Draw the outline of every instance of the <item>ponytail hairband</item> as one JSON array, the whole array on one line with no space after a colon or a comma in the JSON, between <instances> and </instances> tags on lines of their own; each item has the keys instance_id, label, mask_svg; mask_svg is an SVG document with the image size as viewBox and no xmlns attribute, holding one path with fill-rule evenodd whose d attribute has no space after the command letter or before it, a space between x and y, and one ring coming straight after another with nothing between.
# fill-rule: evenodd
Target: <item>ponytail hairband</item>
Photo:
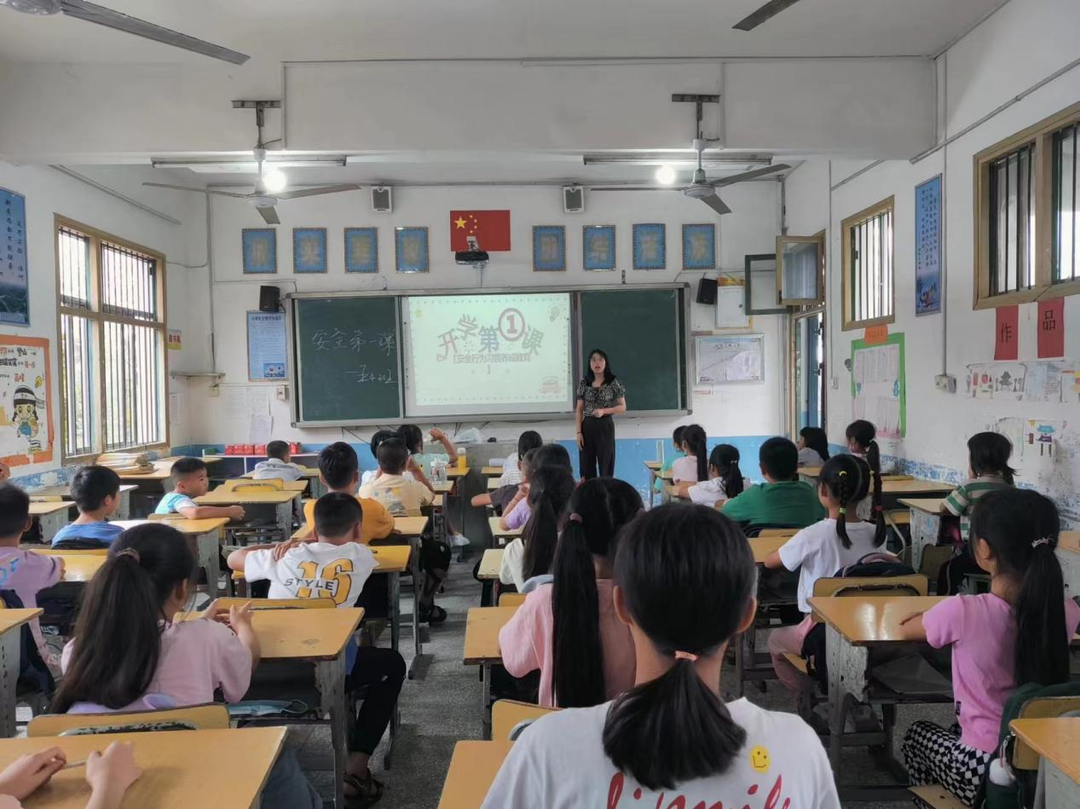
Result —
<instances>
[{"instance_id":1,"label":"ponytail hairband","mask_svg":"<svg viewBox=\"0 0 1080 809\"><path fill-rule=\"evenodd\" d=\"M137 550L133 548L125 548L117 553L117 557L124 556L129 556L133 558L135 562L141 564L141 559L139 554Z\"/></svg>"},{"instance_id":2,"label":"ponytail hairband","mask_svg":"<svg viewBox=\"0 0 1080 809\"><path fill-rule=\"evenodd\" d=\"M1050 537L1044 537L1036 540L1031 543L1032 550L1044 545L1048 546L1053 544L1053 539Z\"/></svg>"},{"instance_id":3,"label":"ponytail hairband","mask_svg":"<svg viewBox=\"0 0 1080 809\"><path fill-rule=\"evenodd\" d=\"M848 473L847 472L846 470L840 470L838 473L838 477L846 477Z\"/></svg>"},{"instance_id":4,"label":"ponytail hairband","mask_svg":"<svg viewBox=\"0 0 1080 809\"><path fill-rule=\"evenodd\" d=\"M570 514L568 519L573 522L575 522L579 524L583 524L583 520L580 514L574 512Z\"/></svg>"},{"instance_id":5,"label":"ponytail hairband","mask_svg":"<svg viewBox=\"0 0 1080 809\"><path fill-rule=\"evenodd\" d=\"M698 662L699 655L684 651L675 651L674 656L676 660L686 660L692 663Z\"/></svg>"},{"instance_id":6,"label":"ponytail hairband","mask_svg":"<svg viewBox=\"0 0 1080 809\"><path fill-rule=\"evenodd\" d=\"M845 515L846 513L846 507L841 507L839 510L839 515Z\"/></svg>"}]
</instances>

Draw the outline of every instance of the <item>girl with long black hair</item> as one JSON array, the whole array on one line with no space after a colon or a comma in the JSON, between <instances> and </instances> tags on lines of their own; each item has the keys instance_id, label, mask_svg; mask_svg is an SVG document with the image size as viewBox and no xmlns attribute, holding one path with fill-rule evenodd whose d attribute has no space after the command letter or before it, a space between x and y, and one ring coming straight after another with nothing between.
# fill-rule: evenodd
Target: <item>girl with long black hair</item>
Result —
<instances>
[{"instance_id":1,"label":"girl with long black hair","mask_svg":"<svg viewBox=\"0 0 1080 809\"><path fill-rule=\"evenodd\" d=\"M675 461L672 466L672 478L674 483L704 481L709 479L708 464L708 451L706 445L706 432L699 424L692 424L685 427L682 434L683 450L686 456Z\"/></svg>"},{"instance_id":2,"label":"girl with long black hair","mask_svg":"<svg viewBox=\"0 0 1080 809\"><path fill-rule=\"evenodd\" d=\"M588 708L571 708L544 716L532 725L513 746L482 805L488 809L514 807L574 808L724 805L741 806L752 800L755 806L793 806L817 809L840 809L825 751L811 729L797 715L765 711L744 699L725 704L720 695L720 672L728 642L749 626L755 617L755 567L750 547L738 526L713 508L671 504L640 514L625 530L616 553L614 603L618 617L629 626L636 650L635 686L611 702Z\"/></svg>"},{"instance_id":3,"label":"girl with long black hair","mask_svg":"<svg viewBox=\"0 0 1080 809\"><path fill-rule=\"evenodd\" d=\"M695 503L714 506L741 494L744 488L744 479L739 468L740 454L737 448L729 444L719 444L713 448L708 460L709 480L693 483L682 483L679 487L681 496L688 498Z\"/></svg>"},{"instance_id":4,"label":"girl with long black hair","mask_svg":"<svg viewBox=\"0 0 1080 809\"><path fill-rule=\"evenodd\" d=\"M520 593L528 579L550 573L561 524L561 514L574 491L575 483L570 472L560 466L541 466L536 468L530 468L528 498L529 515L521 537L513 540L504 551L500 576L503 583L513 584Z\"/></svg>"},{"instance_id":5,"label":"girl with long black hair","mask_svg":"<svg viewBox=\"0 0 1080 809\"><path fill-rule=\"evenodd\" d=\"M823 465L830 457L826 432L821 427L807 427L800 429L800 438L797 444L799 452L798 467L818 467Z\"/></svg>"},{"instance_id":6,"label":"girl with long black hair","mask_svg":"<svg viewBox=\"0 0 1080 809\"><path fill-rule=\"evenodd\" d=\"M869 484L870 497L868 511L866 505L859 509L860 517L876 525L876 540L879 545L885 541L887 529L885 520L883 504L883 484L879 446L876 440L876 428L871 422L864 420L856 420L847 426L846 435L850 452L867 463L871 472Z\"/></svg>"},{"instance_id":7,"label":"girl with long black hair","mask_svg":"<svg viewBox=\"0 0 1080 809\"><path fill-rule=\"evenodd\" d=\"M618 620L613 607L613 567L619 533L643 508L641 497L629 483L611 478L597 478L581 484L569 501L564 529L555 552L552 584L542 585L527 595L526 601L499 633L503 664L510 674L520 678L535 670L541 671L539 701L544 706L583 707L599 704L633 686L635 666L633 642L628 628Z\"/></svg>"}]
</instances>

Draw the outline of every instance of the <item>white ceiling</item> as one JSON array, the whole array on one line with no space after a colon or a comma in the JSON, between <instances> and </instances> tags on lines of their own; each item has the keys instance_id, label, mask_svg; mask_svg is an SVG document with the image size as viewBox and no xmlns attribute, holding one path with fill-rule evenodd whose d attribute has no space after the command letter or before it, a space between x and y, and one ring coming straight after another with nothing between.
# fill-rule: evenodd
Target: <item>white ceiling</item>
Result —
<instances>
[{"instance_id":1,"label":"white ceiling","mask_svg":"<svg viewBox=\"0 0 1080 809\"><path fill-rule=\"evenodd\" d=\"M102 5L252 55L248 69L263 69L290 60L364 59L672 56L773 57L934 55L1003 4L1006 0L802 0L752 32L733 30L733 25L765 0L98 0ZM0 60L54 62L180 62L206 65L205 58L70 18L28 16L0 7ZM222 70L245 70L222 64Z\"/></svg>"}]
</instances>

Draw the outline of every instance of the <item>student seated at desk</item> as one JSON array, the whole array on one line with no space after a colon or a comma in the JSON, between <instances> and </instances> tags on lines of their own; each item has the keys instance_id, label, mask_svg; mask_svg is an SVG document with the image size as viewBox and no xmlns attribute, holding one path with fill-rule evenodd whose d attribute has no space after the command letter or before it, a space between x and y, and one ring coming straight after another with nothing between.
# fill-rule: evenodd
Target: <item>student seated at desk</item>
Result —
<instances>
[{"instance_id":1,"label":"student seated at desk","mask_svg":"<svg viewBox=\"0 0 1080 809\"><path fill-rule=\"evenodd\" d=\"M562 527L560 517L575 488L575 482L570 472L559 466L541 466L531 471L528 497L530 516L521 536L514 539L504 549L500 571L500 582L505 585L512 585L520 592L525 592L526 582L535 577L550 574L559 534Z\"/></svg>"},{"instance_id":2,"label":"student seated at desk","mask_svg":"<svg viewBox=\"0 0 1080 809\"><path fill-rule=\"evenodd\" d=\"M723 511L731 520L750 525L772 525L790 527L806 527L824 518L826 513L812 487L797 480L797 462L798 452L793 442L780 436L765 440L759 451L760 470L767 483L752 486L724 504Z\"/></svg>"},{"instance_id":3,"label":"student seated at desk","mask_svg":"<svg viewBox=\"0 0 1080 809\"><path fill-rule=\"evenodd\" d=\"M375 432L370 439L369 444L372 456L376 461L376 468L364 471L360 479L360 486L373 482L379 473L377 465L378 448L382 441L391 438L404 441L402 434L397 430L382 429ZM420 468L416 464L411 456L403 476L423 482L429 489L434 489Z\"/></svg>"},{"instance_id":4,"label":"student seated at desk","mask_svg":"<svg viewBox=\"0 0 1080 809\"><path fill-rule=\"evenodd\" d=\"M521 459L516 465L519 479L517 483L499 486L497 489L476 495L470 501L473 506L480 507L493 506L499 516L509 515L510 511L520 502L527 498L528 488L527 484L530 468L539 448L533 447L524 452ZM522 511L521 515L527 515L527 511Z\"/></svg>"},{"instance_id":5,"label":"student seated at desk","mask_svg":"<svg viewBox=\"0 0 1080 809\"><path fill-rule=\"evenodd\" d=\"M352 495L356 494L359 477L359 461L355 450L345 442L335 442L322 449L319 454L318 461L321 480L331 492L338 492ZM393 519L383 505L377 500L356 495L363 512L360 541L363 545L390 536L394 529ZM315 525L315 500L309 500L304 505L304 524L313 530Z\"/></svg>"},{"instance_id":6,"label":"student seated at desk","mask_svg":"<svg viewBox=\"0 0 1080 809\"><path fill-rule=\"evenodd\" d=\"M123 743L113 741L104 752L92 751L85 761L85 778L92 791L85 809L119 809L127 789L143 774L134 759L134 743ZM68 766L66 754L60 747L52 747L30 755L21 756L0 773L0 809L22 809L21 801L49 783L52 776Z\"/></svg>"},{"instance_id":7,"label":"student seated at desk","mask_svg":"<svg viewBox=\"0 0 1080 809\"><path fill-rule=\"evenodd\" d=\"M562 468L572 475L573 471L569 453L562 445L549 443L526 453L526 464L529 474L540 467L555 466ZM530 507L528 499L529 487L529 479L528 474L515 495L504 508L500 523L501 530L517 530L526 524L530 515Z\"/></svg>"},{"instance_id":8,"label":"student seated at desk","mask_svg":"<svg viewBox=\"0 0 1080 809\"><path fill-rule=\"evenodd\" d=\"M484 801L484 809L546 809L732 806L789 806L810 809L839 809L840 805L826 753L812 730L794 714L767 711L741 699L725 704L720 695L720 675L727 644L752 624L755 613L755 566L750 547L739 527L714 509L693 505L664 505L638 516L623 533L615 562L614 609L632 633L636 655L635 687L610 702L587 708L571 708L541 717L513 745Z\"/></svg>"},{"instance_id":9,"label":"student seated at desk","mask_svg":"<svg viewBox=\"0 0 1080 809\"><path fill-rule=\"evenodd\" d=\"M194 498L204 495L209 491L209 483L207 465L199 458L185 457L177 460L171 468L172 491L165 494L155 509L155 514L168 514L177 513L186 519L197 519L225 517L232 520L244 520L245 510L240 505L226 506L201 506L195 503Z\"/></svg>"},{"instance_id":10,"label":"student seated at desk","mask_svg":"<svg viewBox=\"0 0 1080 809\"><path fill-rule=\"evenodd\" d=\"M517 451L506 459L503 466L503 472L499 479L500 487L503 487L520 484L523 478L521 466L525 454L531 450L542 446L543 441L539 433L534 430L526 430L519 435L517 446Z\"/></svg>"},{"instance_id":11,"label":"student seated at desk","mask_svg":"<svg viewBox=\"0 0 1080 809\"><path fill-rule=\"evenodd\" d=\"M674 461L671 468L673 482L677 484L684 482L701 482L709 479L705 430L700 425L692 424L684 427L682 435L682 446L685 456Z\"/></svg>"},{"instance_id":12,"label":"student seated at desk","mask_svg":"<svg viewBox=\"0 0 1080 809\"><path fill-rule=\"evenodd\" d=\"M744 488L744 481L739 468L740 454L737 448L728 444L721 444L714 447L709 458L709 480L692 483L681 483L678 487L681 497L688 498L694 503L712 506L741 494Z\"/></svg>"},{"instance_id":13,"label":"student seated at desk","mask_svg":"<svg viewBox=\"0 0 1080 809\"><path fill-rule=\"evenodd\" d=\"M682 443L685 426L679 426L674 429L672 438L674 450L673 454L665 459L658 474L654 482L654 490L659 492L663 490L664 481L664 475L672 470L673 465L675 461L685 456Z\"/></svg>"},{"instance_id":14,"label":"student seated at desk","mask_svg":"<svg viewBox=\"0 0 1080 809\"><path fill-rule=\"evenodd\" d=\"M778 550L771 553L764 563L766 568L800 571L798 587L798 608L806 617L797 625L774 629L769 633L767 644L774 668L780 681L792 691L798 691L806 685L804 677L783 657L785 653L801 654L804 641L813 624L809 599L813 595L814 585L819 578L834 576L840 570L879 548L885 541L884 525L862 522L855 512L854 506L861 484L861 474L858 462L851 455L839 455L830 459L824 466L818 479L818 498L829 514L826 518L799 532Z\"/></svg>"},{"instance_id":15,"label":"student seated at desk","mask_svg":"<svg viewBox=\"0 0 1080 809\"><path fill-rule=\"evenodd\" d=\"M830 458L828 447L827 433L819 427L803 427L800 431L800 437L797 447L799 451L799 458L798 463L799 467L820 467Z\"/></svg>"},{"instance_id":16,"label":"student seated at desk","mask_svg":"<svg viewBox=\"0 0 1080 809\"><path fill-rule=\"evenodd\" d=\"M338 607L353 607L376 566L374 555L362 541L363 512L355 497L348 493L332 492L320 497L314 507L315 535L309 540L243 548L232 552L227 561L231 570L243 571L246 581L269 580L269 598L332 598ZM364 689L366 693L349 738L349 752L344 788L348 797L358 796L369 805L375 803L382 794L382 784L374 779L369 768L369 760L390 723L406 673L405 659L395 650L350 644L346 656L346 690L354 692Z\"/></svg>"},{"instance_id":17,"label":"student seated at desk","mask_svg":"<svg viewBox=\"0 0 1080 809\"><path fill-rule=\"evenodd\" d=\"M301 478L305 471L298 465L291 462L291 456L288 442L275 440L266 445L267 460L257 463L251 477L256 480L275 479L292 482Z\"/></svg>"},{"instance_id":18,"label":"student seated at desk","mask_svg":"<svg viewBox=\"0 0 1080 809\"><path fill-rule=\"evenodd\" d=\"M417 425L407 424L400 427L399 432L410 453L411 461L422 471L425 478L430 479L432 475L432 465L436 460L448 465L456 463L458 456L456 448L445 434L437 428L433 427L429 432L430 437L441 444L446 451L442 453L424 453L424 446L423 433Z\"/></svg>"},{"instance_id":19,"label":"student seated at desk","mask_svg":"<svg viewBox=\"0 0 1080 809\"><path fill-rule=\"evenodd\" d=\"M569 515L555 552L551 583L542 584L530 592L513 617L498 633L503 665L511 676L522 678L533 671L540 670L539 703L544 706L579 707L595 706L633 687L635 666L633 641L628 627L618 620L614 610L612 573L619 533L643 508L641 497L629 483L611 478L592 478L575 490L567 507Z\"/></svg>"},{"instance_id":20,"label":"student seated at desk","mask_svg":"<svg viewBox=\"0 0 1080 809\"><path fill-rule=\"evenodd\" d=\"M952 647L952 681L961 735L927 721L915 721L904 738L902 750L912 785L941 784L970 806L996 751L1004 703L1014 689L1031 682L1047 686L1070 681L1069 642L1080 624L1080 606L1065 596L1061 567L1055 553L1059 535L1059 515L1053 502L1035 491L1000 488L980 496L972 514L971 549L977 564L991 576L990 593L949 598L901 623L905 638L925 641L935 648Z\"/></svg>"},{"instance_id":21,"label":"student seated at desk","mask_svg":"<svg viewBox=\"0 0 1080 809\"><path fill-rule=\"evenodd\" d=\"M110 468L90 465L80 468L71 482L71 494L79 512L79 517L72 523L60 529L54 537L51 544L55 548L63 543L71 547L108 547L123 531L122 527L106 522L117 510L120 502L119 491L121 482L117 473Z\"/></svg>"}]
</instances>

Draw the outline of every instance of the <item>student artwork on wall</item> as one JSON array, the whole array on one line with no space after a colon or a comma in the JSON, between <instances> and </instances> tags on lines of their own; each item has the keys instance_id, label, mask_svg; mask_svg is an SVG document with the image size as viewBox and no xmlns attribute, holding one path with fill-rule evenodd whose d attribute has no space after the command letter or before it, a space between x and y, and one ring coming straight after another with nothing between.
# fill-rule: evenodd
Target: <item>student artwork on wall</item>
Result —
<instances>
[{"instance_id":1,"label":"student artwork on wall","mask_svg":"<svg viewBox=\"0 0 1080 809\"><path fill-rule=\"evenodd\" d=\"M50 354L48 339L0 335L0 460L10 466L52 461L53 434L52 425Z\"/></svg>"},{"instance_id":2,"label":"student artwork on wall","mask_svg":"<svg viewBox=\"0 0 1080 809\"><path fill-rule=\"evenodd\" d=\"M616 229L614 225L583 226L583 266L586 271L614 270L616 266L616 252L615 241Z\"/></svg>"},{"instance_id":3,"label":"student artwork on wall","mask_svg":"<svg viewBox=\"0 0 1080 809\"><path fill-rule=\"evenodd\" d=\"M428 227L397 227L395 231L395 248L396 272L405 273L429 272L429 260Z\"/></svg>"},{"instance_id":4,"label":"student artwork on wall","mask_svg":"<svg viewBox=\"0 0 1080 809\"><path fill-rule=\"evenodd\" d=\"M565 226L533 226L533 271L566 271L566 263Z\"/></svg>"},{"instance_id":5,"label":"student artwork on wall","mask_svg":"<svg viewBox=\"0 0 1080 809\"><path fill-rule=\"evenodd\" d=\"M272 228L245 228L242 232L243 264L243 273L248 274L277 274L276 231Z\"/></svg>"},{"instance_id":6,"label":"student artwork on wall","mask_svg":"<svg viewBox=\"0 0 1080 809\"><path fill-rule=\"evenodd\" d=\"M633 268L637 270L653 270L666 268L666 225L658 223L633 224Z\"/></svg>"},{"instance_id":7,"label":"student artwork on wall","mask_svg":"<svg viewBox=\"0 0 1080 809\"><path fill-rule=\"evenodd\" d=\"M682 233L683 249L683 270L711 270L716 268L716 253L715 224L684 224Z\"/></svg>"},{"instance_id":8,"label":"student artwork on wall","mask_svg":"<svg viewBox=\"0 0 1080 809\"><path fill-rule=\"evenodd\" d=\"M906 395L904 334L896 333L888 336L883 343L871 345L861 339L852 341L851 372L851 388L853 400L853 419L867 419L876 425L879 438L898 439L906 435Z\"/></svg>"},{"instance_id":9,"label":"student artwork on wall","mask_svg":"<svg viewBox=\"0 0 1080 809\"><path fill-rule=\"evenodd\" d=\"M29 326L29 321L25 199L22 195L0 188L0 325Z\"/></svg>"},{"instance_id":10,"label":"student artwork on wall","mask_svg":"<svg viewBox=\"0 0 1080 809\"><path fill-rule=\"evenodd\" d=\"M942 177L940 174L915 187L915 244L916 316L941 312L942 244L941 217L942 187Z\"/></svg>"},{"instance_id":11,"label":"student artwork on wall","mask_svg":"<svg viewBox=\"0 0 1080 809\"><path fill-rule=\"evenodd\" d=\"M327 273L327 230L323 228L293 228L293 257L295 273Z\"/></svg>"},{"instance_id":12,"label":"student artwork on wall","mask_svg":"<svg viewBox=\"0 0 1080 809\"><path fill-rule=\"evenodd\" d=\"M345 272L350 273L378 273L378 247L377 228L371 227L363 228L346 228L344 232L345 244Z\"/></svg>"},{"instance_id":13,"label":"student artwork on wall","mask_svg":"<svg viewBox=\"0 0 1080 809\"><path fill-rule=\"evenodd\" d=\"M1005 362L992 362L971 364L967 366L966 383L966 394L968 398L1055 404L1080 404L1080 360L1070 359L1047 361Z\"/></svg>"}]
</instances>

